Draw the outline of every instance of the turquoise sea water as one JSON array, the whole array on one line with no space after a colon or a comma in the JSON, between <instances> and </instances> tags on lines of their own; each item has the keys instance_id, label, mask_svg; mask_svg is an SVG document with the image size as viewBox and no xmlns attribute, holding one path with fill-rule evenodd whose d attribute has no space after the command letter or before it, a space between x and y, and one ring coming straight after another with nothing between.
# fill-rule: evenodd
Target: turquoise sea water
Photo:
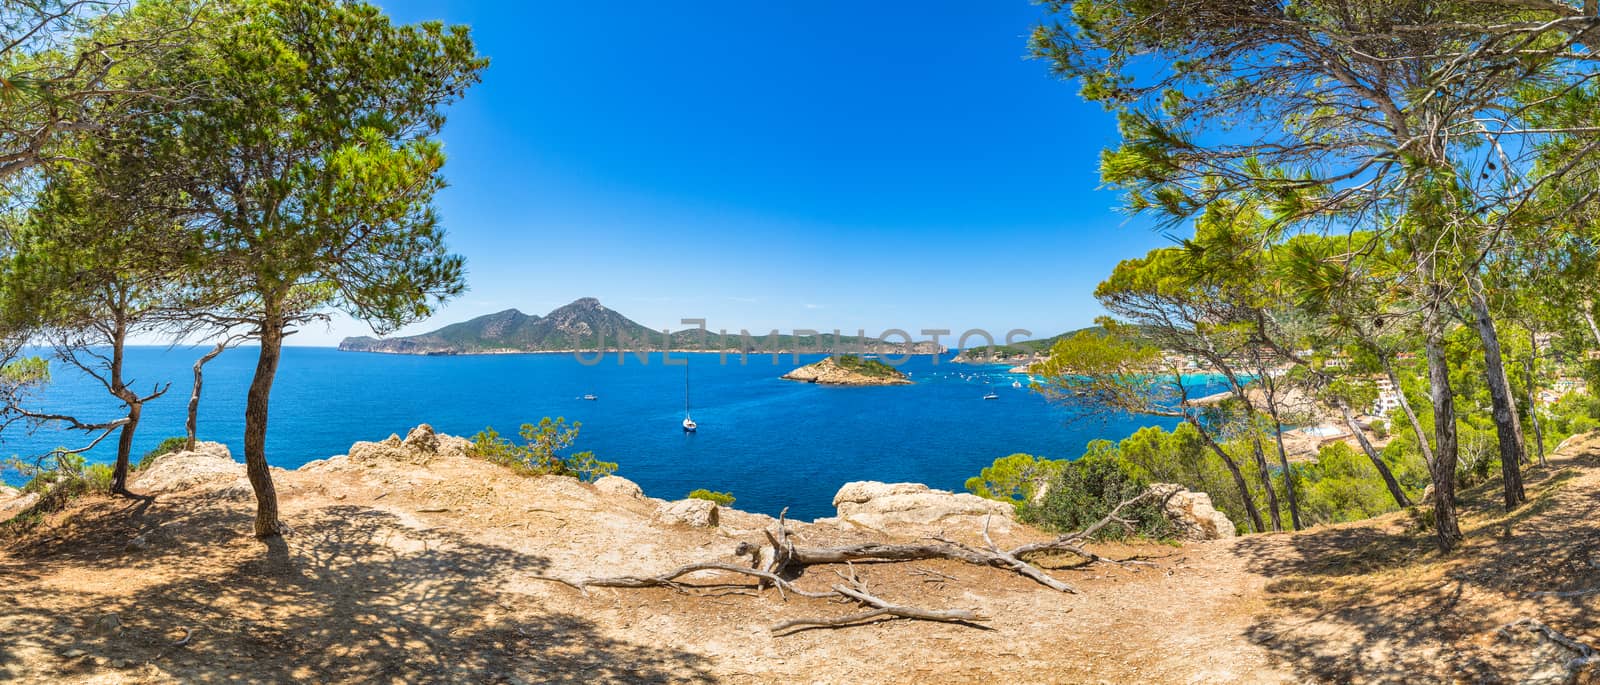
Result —
<instances>
[{"instance_id":1,"label":"turquoise sea water","mask_svg":"<svg viewBox=\"0 0 1600 685\"><path fill-rule=\"evenodd\" d=\"M268 440L269 462L284 469L345 452L353 441L382 439L426 421L442 432L468 436L491 424L505 435L544 416L563 416L583 423L576 449L593 450L600 459L621 463L618 474L638 482L650 496L676 500L697 487L732 492L740 509L774 514L788 506L791 516L807 519L834 514L830 499L842 483L857 480L910 481L953 490L996 458L1021 451L1051 458L1076 458L1093 438L1119 439L1145 425L1170 425L1172 421L1125 416L1068 423L1073 413L1011 383L1027 377L1007 373L1006 367L960 365L923 356L902 364L915 386L836 388L785 381L777 377L798 365L793 357L752 356L741 366L738 355L672 354L672 362L688 362L697 434L682 433L685 367L664 365L662 355L607 357L591 367L566 354L429 357L340 352L324 348L285 349L272 399ZM126 367L142 392L155 383L174 382L169 394L146 406L134 458L167 437L181 434L196 349L147 347L130 350ZM242 460L243 403L257 350L230 350L207 366L199 437L224 443ZM45 397L46 406L103 420L117 417L117 405L92 380L52 367L56 376ZM83 439L46 431L30 435L14 430L0 437L0 454L33 454ZM93 462L114 459L114 439L91 452ZM1193 389L1196 397L1223 389L1213 385ZM815 362L821 355L801 355L799 364ZM999 400L982 400L992 390ZM578 399L591 392L597 401Z\"/></svg>"}]
</instances>

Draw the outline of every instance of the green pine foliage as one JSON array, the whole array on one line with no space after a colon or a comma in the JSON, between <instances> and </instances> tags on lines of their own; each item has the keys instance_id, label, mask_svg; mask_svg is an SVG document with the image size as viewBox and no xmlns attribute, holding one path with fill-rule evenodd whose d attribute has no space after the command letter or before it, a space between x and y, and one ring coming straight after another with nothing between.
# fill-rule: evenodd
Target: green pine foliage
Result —
<instances>
[{"instance_id":1,"label":"green pine foliage","mask_svg":"<svg viewBox=\"0 0 1600 685\"><path fill-rule=\"evenodd\" d=\"M526 442L517 444L503 437L492 427L487 427L472 438L474 454L480 458L508 467L527 475L556 475L573 477L590 482L614 473L618 467L618 463L599 461L591 451L563 454L576 440L581 424L575 421L568 427L563 416L553 419L546 417L537 424L523 424L519 436Z\"/></svg>"},{"instance_id":2,"label":"green pine foliage","mask_svg":"<svg viewBox=\"0 0 1600 685\"><path fill-rule=\"evenodd\" d=\"M834 362L840 368L873 378L906 378L905 374L889 365L874 359L865 359L856 355L843 354L832 357Z\"/></svg>"},{"instance_id":3,"label":"green pine foliage","mask_svg":"<svg viewBox=\"0 0 1600 685\"><path fill-rule=\"evenodd\" d=\"M1027 454L1019 453L997 459L991 466L983 468L979 475L968 479L964 487L971 493L985 498L1008 502L1021 509L1025 504L1031 501L1039 487L1056 478L1062 469L1068 462L1042 459Z\"/></svg>"},{"instance_id":4,"label":"green pine foliage","mask_svg":"<svg viewBox=\"0 0 1600 685\"><path fill-rule=\"evenodd\" d=\"M1110 455L1094 455L1073 462L1062 468L1039 503L1023 505L1023 519L1052 531L1066 533L1082 530L1102 519L1120 503L1135 498L1149 489L1149 483L1136 475L1124 463ZM1165 539L1174 536L1175 528L1163 511L1162 503L1150 498L1123 509L1119 516L1134 523L1130 526L1113 523L1096 533L1095 539L1120 539L1134 536L1152 539Z\"/></svg>"},{"instance_id":5,"label":"green pine foliage","mask_svg":"<svg viewBox=\"0 0 1600 685\"><path fill-rule=\"evenodd\" d=\"M714 502L720 506L731 506L737 499L729 492L712 491L707 489L702 488L691 491L686 498L695 499L700 499Z\"/></svg>"},{"instance_id":6,"label":"green pine foliage","mask_svg":"<svg viewBox=\"0 0 1600 685\"><path fill-rule=\"evenodd\" d=\"M188 439L184 436L173 436L165 439L154 448L143 455L135 467L136 470L143 470L149 467L155 459L161 456L186 449L188 445Z\"/></svg>"}]
</instances>

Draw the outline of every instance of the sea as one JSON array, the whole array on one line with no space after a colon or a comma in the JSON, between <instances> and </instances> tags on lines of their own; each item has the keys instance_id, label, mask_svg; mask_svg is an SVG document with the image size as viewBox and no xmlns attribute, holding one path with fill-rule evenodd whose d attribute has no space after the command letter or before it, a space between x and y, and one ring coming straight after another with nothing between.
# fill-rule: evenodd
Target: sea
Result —
<instances>
[{"instance_id":1,"label":"sea","mask_svg":"<svg viewBox=\"0 0 1600 685\"><path fill-rule=\"evenodd\" d=\"M558 353L463 356L416 356L347 352L329 348L286 347L271 398L267 447L269 463L287 469L346 452L353 442L381 440L424 422L447 434L470 436L489 426L514 439L520 425L558 416L581 425L574 449L620 465L617 474L637 482L649 496L675 500L698 488L730 492L741 510L808 519L833 515L832 496L850 481L916 482L954 491L997 458L1020 452L1053 459L1076 459L1092 439L1120 439L1147 425L1171 426L1174 420L1095 411L1051 402L1029 387L1029 377L1002 366L957 364L950 355L911 357L898 365L915 384L883 387L830 387L780 380L782 374L823 355L724 355L709 353L608 354L598 359ZM135 459L169 436L182 435L194 361L204 350L185 347L134 347L127 352L126 373L141 394L171 383L167 394L147 404L134 449ZM243 405L258 350L241 346L208 363L199 418L199 439L224 443L242 461ZM52 362L52 379L35 406L89 420L117 419L120 407L95 380ZM85 443L85 436L46 428L31 432L15 426L0 434L0 455L28 456ZM116 454L114 437L87 453L91 462L110 462ZM1190 395L1201 396L1225 389L1214 379L1201 379ZM699 432L684 434L685 393ZM8 470L3 476L10 485L20 484L19 474Z\"/></svg>"}]
</instances>

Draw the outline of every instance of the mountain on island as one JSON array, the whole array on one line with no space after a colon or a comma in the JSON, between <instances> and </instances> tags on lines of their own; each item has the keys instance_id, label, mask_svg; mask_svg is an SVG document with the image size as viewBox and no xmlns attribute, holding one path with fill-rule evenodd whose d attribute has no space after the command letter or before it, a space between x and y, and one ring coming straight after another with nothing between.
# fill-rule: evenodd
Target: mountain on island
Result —
<instances>
[{"instance_id":1,"label":"mountain on island","mask_svg":"<svg viewBox=\"0 0 1600 685\"><path fill-rule=\"evenodd\" d=\"M808 336L773 334L743 336L733 331L725 337L695 329L675 331L668 337L602 305L597 299L585 297L558 308L542 317L511 309L475 318L418 335L380 339L366 336L345 338L338 347L342 351L427 355L447 355L586 351L633 351L648 350L749 352L753 354L795 351L824 353L870 351L886 354L931 354L943 352L944 348L926 341L912 343L886 342L870 337L822 335Z\"/></svg>"}]
</instances>

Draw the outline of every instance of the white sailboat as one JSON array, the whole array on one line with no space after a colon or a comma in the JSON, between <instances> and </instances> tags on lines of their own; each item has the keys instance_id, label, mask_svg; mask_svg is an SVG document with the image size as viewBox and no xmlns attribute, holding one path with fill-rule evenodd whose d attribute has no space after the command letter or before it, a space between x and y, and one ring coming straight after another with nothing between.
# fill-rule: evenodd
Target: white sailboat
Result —
<instances>
[{"instance_id":1,"label":"white sailboat","mask_svg":"<svg viewBox=\"0 0 1600 685\"><path fill-rule=\"evenodd\" d=\"M697 431L697 424L692 418L690 414L689 375L687 364L685 364L685 417L682 422L682 428L685 433L693 433Z\"/></svg>"}]
</instances>

